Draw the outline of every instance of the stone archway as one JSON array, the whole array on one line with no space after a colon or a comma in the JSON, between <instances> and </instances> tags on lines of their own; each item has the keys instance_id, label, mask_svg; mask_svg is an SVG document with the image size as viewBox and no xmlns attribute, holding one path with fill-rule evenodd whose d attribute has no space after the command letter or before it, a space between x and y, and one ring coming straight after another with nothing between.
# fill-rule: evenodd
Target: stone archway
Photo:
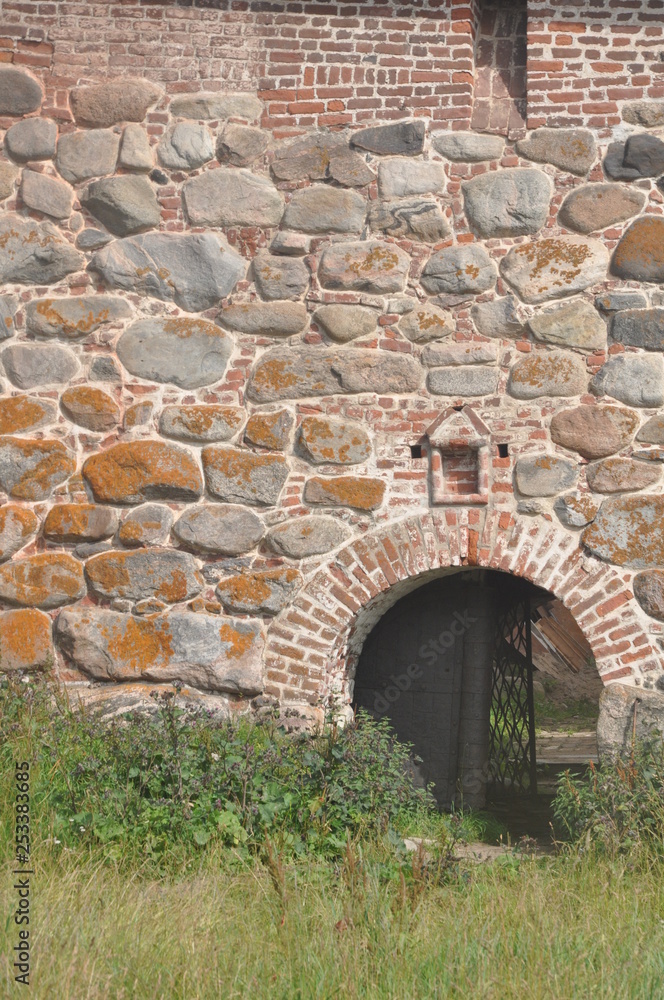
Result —
<instances>
[{"instance_id":1,"label":"stone archway","mask_svg":"<svg viewBox=\"0 0 664 1000\"><path fill-rule=\"evenodd\" d=\"M321 713L332 705L349 711L353 672L365 637L390 606L411 590L455 567L488 567L521 577L557 596L572 613L589 642L603 683L635 684L646 673L661 666L661 656L649 639L645 616L634 599L630 584L632 574L591 558L578 547L576 537L557 528L553 523L498 511L460 508L453 510L436 510L379 527L346 545L309 579L288 609L281 613L269 627L266 646L266 692L277 697L283 706L318 707Z\"/></svg>"}]
</instances>

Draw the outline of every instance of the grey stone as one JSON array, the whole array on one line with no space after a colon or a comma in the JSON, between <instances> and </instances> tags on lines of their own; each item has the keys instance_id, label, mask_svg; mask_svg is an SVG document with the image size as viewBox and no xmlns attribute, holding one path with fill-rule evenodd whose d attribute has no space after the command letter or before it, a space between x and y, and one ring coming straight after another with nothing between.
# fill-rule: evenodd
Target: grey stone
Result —
<instances>
[{"instance_id":1,"label":"grey stone","mask_svg":"<svg viewBox=\"0 0 664 1000\"><path fill-rule=\"evenodd\" d=\"M24 169L22 177L20 192L22 201L27 207L56 219L66 219L71 215L74 193L70 185L59 179L28 169Z\"/></svg>"},{"instance_id":2,"label":"grey stone","mask_svg":"<svg viewBox=\"0 0 664 1000\"><path fill-rule=\"evenodd\" d=\"M45 425L55 423L58 416L56 404L52 401L27 395L11 395L7 393L0 400L0 428L2 433L24 433Z\"/></svg>"},{"instance_id":3,"label":"grey stone","mask_svg":"<svg viewBox=\"0 0 664 1000\"><path fill-rule=\"evenodd\" d=\"M629 309L615 313L612 319L610 329L613 339L626 345L638 347L653 351L664 351L664 307L648 309Z\"/></svg>"},{"instance_id":4,"label":"grey stone","mask_svg":"<svg viewBox=\"0 0 664 1000\"><path fill-rule=\"evenodd\" d=\"M344 149L331 156L328 168L329 176L338 183L347 187L364 187L373 181L376 175L362 156L349 150Z\"/></svg>"},{"instance_id":5,"label":"grey stone","mask_svg":"<svg viewBox=\"0 0 664 1000\"><path fill-rule=\"evenodd\" d=\"M471 230L476 234L486 238L511 237L536 233L547 221L553 185L547 175L536 169L510 169L502 171L481 174L462 184L465 211Z\"/></svg>"},{"instance_id":6,"label":"grey stone","mask_svg":"<svg viewBox=\"0 0 664 1000\"><path fill-rule=\"evenodd\" d=\"M655 445L664 445L664 414L652 416L640 429L636 437L637 441Z\"/></svg>"},{"instance_id":7,"label":"grey stone","mask_svg":"<svg viewBox=\"0 0 664 1000\"><path fill-rule=\"evenodd\" d=\"M118 79L105 81L97 85L78 87L71 91L70 100L76 123L95 128L106 128L121 122L139 122L144 119L149 108L159 100L163 92L157 85L145 79L129 78L125 76Z\"/></svg>"},{"instance_id":8,"label":"grey stone","mask_svg":"<svg viewBox=\"0 0 664 1000\"><path fill-rule=\"evenodd\" d=\"M525 325L519 317L517 311L518 301L512 294L489 302L474 304L471 308L471 317L477 330L482 336L505 339L517 339L523 336L525 331Z\"/></svg>"},{"instance_id":9,"label":"grey stone","mask_svg":"<svg viewBox=\"0 0 664 1000\"><path fill-rule=\"evenodd\" d=\"M565 227L583 234L599 231L624 221L639 213L644 207L646 200L645 192L621 185L609 183L595 183L576 188L567 195L560 208L558 215L558 222Z\"/></svg>"},{"instance_id":10,"label":"grey stone","mask_svg":"<svg viewBox=\"0 0 664 1000\"><path fill-rule=\"evenodd\" d=\"M271 167L273 175L279 180L289 181L310 180L322 180L328 177L331 159L338 155L347 155L349 151L347 141L341 134L316 133L310 136L301 137L281 143L277 146Z\"/></svg>"},{"instance_id":11,"label":"grey stone","mask_svg":"<svg viewBox=\"0 0 664 1000\"><path fill-rule=\"evenodd\" d=\"M541 454L530 456L524 456L517 459L515 466L515 476L517 488L522 495L530 497L550 497L575 486L578 478L578 466L574 461L550 454Z\"/></svg>"},{"instance_id":12,"label":"grey stone","mask_svg":"<svg viewBox=\"0 0 664 1000\"><path fill-rule=\"evenodd\" d=\"M348 540L350 533L345 524L337 518L323 515L311 515L309 516L293 517L271 529L266 536L266 543L271 550L280 555L295 559L302 559L326 553Z\"/></svg>"},{"instance_id":13,"label":"grey stone","mask_svg":"<svg viewBox=\"0 0 664 1000\"><path fill-rule=\"evenodd\" d=\"M608 263L608 251L602 243L579 236L564 236L550 237L513 247L502 260L500 266L501 274L524 302L534 304L554 299L570 296L606 279Z\"/></svg>"},{"instance_id":14,"label":"grey stone","mask_svg":"<svg viewBox=\"0 0 664 1000\"><path fill-rule=\"evenodd\" d=\"M203 493L203 483L198 458L189 451L173 444L144 438L139 440L123 440L87 457L83 464L82 473L96 501L116 505L134 505L152 500L194 502Z\"/></svg>"},{"instance_id":15,"label":"grey stone","mask_svg":"<svg viewBox=\"0 0 664 1000\"><path fill-rule=\"evenodd\" d=\"M225 502L268 506L276 504L289 474L288 463L283 456L268 454L257 454L247 450L221 446L209 445L202 450L202 458L207 487L211 495Z\"/></svg>"},{"instance_id":16,"label":"grey stone","mask_svg":"<svg viewBox=\"0 0 664 1000\"><path fill-rule=\"evenodd\" d=\"M661 469L651 463L627 458L614 457L605 459L588 465L586 469L587 482L593 492L609 494L637 491L653 485L660 479Z\"/></svg>"},{"instance_id":17,"label":"grey stone","mask_svg":"<svg viewBox=\"0 0 664 1000\"><path fill-rule=\"evenodd\" d=\"M583 531L582 541L589 551L603 561L634 569L647 569L664 565L664 538L661 527L664 516L664 496L639 494L634 496L609 498L603 501L600 510L592 524Z\"/></svg>"},{"instance_id":18,"label":"grey stone","mask_svg":"<svg viewBox=\"0 0 664 1000\"><path fill-rule=\"evenodd\" d=\"M190 612L178 612L142 617L101 609L86 608L82 610L60 612L55 629L56 641L68 659L88 676L101 681L177 681L200 690L222 691L249 696L257 695L263 690L262 669L263 637L259 623ZM137 655L136 650L149 650L149 657Z\"/></svg>"},{"instance_id":19,"label":"grey stone","mask_svg":"<svg viewBox=\"0 0 664 1000\"><path fill-rule=\"evenodd\" d=\"M607 152L604 159L603 164L604 171L606 175L614 180L634 180L641 176L638 169L624 167L625 146L625 142L611 142L607 148Z\"/></svg>"},{"instance_id":20,"label":"grey stone","mask_svg":"<svg viewBox=\"0 0 664 1000\"><path fill-rule=\"evenodd\" d=\"M641 177L654 177L664 172L664 142L655 136L647 134L637 134L629 137L626 142L623 164L627 169L637 169Z\"/></svg>"},{"instance_id":21,"label":"grey stone","mask_svg":"<svg viewBox=\"0 0 664 1000\"><path fill-rule=\"evenodd\" d=\"M92 228L85 228L79 234L76 239L76 247L83 251L93 251L99 249L112 241L112 236L105 232Z\"/></svg>"},{"instance_id":22,"label":"grey stone","mask_svg":"<svg viewBox=\"0 0 664 1000\"><path fill-rule=\"evenodd\" d=\"M79 364L74 355L67 349L58 345L32 345L20 343L10 345L4 348L0 355L6 374L12 383L22 389L28 389L44 385L66 383L79 371Z\"/></svg>"},{"instance_id":23,"label":"grey stone","mask_svg":"<svg viewBox=\"0 0 664 1000\"><path fill-rule=\"evenodd\" d=\"M327 464L354 465L367 460L371 454L371 442L367 433L359 424L337 421L318 416L305 416L302 420L299 430L298 444L303 454L312 464Z\"/></svg>"},{"instance_id":24,"label":"grey stone","mask_svg":"<svg viewBox=\"0 0 664 1000\"><path fill-rule=\"evenodd\" d=\"M561 497L558 497L554 503L554 509L563 525L572 528L582 528L592 522L599 509L599 503L588 494L576 491Z\"/></svg>"},{"instance_id":25,"label":"grey stone","mask_svg":"<svg viewBox=\"0 0 664 1000\"><path fill-rule=\"evenodd\" d=\"M159 423L159 430L162 435L192 442L204 442L227 441L235 435L244 421L246 415L244 409L237 407L224 406L215 404L178 404L166 406L162 412Z\"/></svg>"},{"instance_id":26,"label":"grey stone","mask_svg":"<svg viewBox=\"0 0 664 1000\"><path fill-rule=\"evenodd\" d=\"M541 396L566 397L581 395L587 391L588 381L585 360L574 353L554 350L549 352L537 351L527 355L513 365L510 371L508 390L511 395L518 399L533 399Z\"/></svg>"},{"instance_id":27,"label":"grey stone","mask_svg":"<svg viewBox=\"0 0 664 1000\"><path fill-rule=\"evenodd\" d=\"M416 343L426 343L448 337L456 328L451 314L429 303L418 303L411 311L407 313L399 320L398 329L409 341Z\"/></svg>"},{"instance_id":28,"label":"grey stone","mask_svg":"<svg viewBox=\"0 0 664 1000\"><path fill-rule=\"evenodd\" d=\"M39 607L45 609L52 609L74 602L86 596L86 589L81 565L68 553L44 552L8 563L0 567L0 601L15 606Z\"/></svg>"},{"instance_id":29,"label":"grey stone","mask_svg":"<svg viewBox=\"0 0 664 1000\"><path fill-rule=\"evenodd\" d=\"M274 227L279 225L284 209L284 200L282 195L267 178L252 174L249 170L221 168L207 171L187 181L183 186L182 195L188 218L192 224L219 227L244 226Z\"/></svg>"},{"instance_id":30,"label":"grey stone","mask_svg":"<svg viewBox=\"0 0 664 1000\"><path fill-rule=\"evenodd\" d=\"M119 339L117 346L118 357L124 367L134 375L151 381L172 383L184 389L193 389L220 381L224 376L233 345L231 338L214 323L204 320L180 317L161 319L157 317L138 321L132 324Z\"/></svg>"},{"instance_id":31,"label":"grey stone","mask_svg":"<svg viewBox=\"0 0 664 1000\"><path fill-rule=\"evenodd\" d=\"M192 122L180 122L169 129L157 146L157 155L161 165L173 170L189 171L199 168L214 157L214 146L212 134L206 126Z\"/></svg>"},{"instance_id":32,"label":"grey stone","mask_svg":"<svg viewBox=\"0 0 664 1000\"><path fill-rule=\"evenodd\" d=\"M120 407L114 398L98 388L85 385L71 386L64 391L60 398L60 405L63 413L70 421L84 428L97 432L109 431L116 428L120 421Z\"/></svg>"},{"instance_id":33,"label":"grey stone","mask_svg":"<svg viewBox=\"0 0 664 1000\"><path fill-rule=\"evenodd\" d=\"M89 377L92 381L113 382L120 382L122 378L120 371L113 357L97 355L93 360L90 366L89 373Z\"/></svg>"},{"instance_id":34,"label":"grey stone","mask_svg":"<svg viewBox=\"0 0 664 1000\"><path fill-rule=\"evenodd\" d=\"M269 144L269 134L257 128L230 123L226 126L218 138L216 148L216 155L219 162L239 167L249 166L257 159L264 154Z\"/></svg>"},{"instance_id":35,"label":"grey stone","mask_svg":"<svg viewBox=\"0 0 664 1000\"><path fill-rule=\"evenodd\" d=\"M118 598L136 601L154 597L171 604L192 598L202 590L203 580L197 570L197 563L191 554L172 549L142 548L131 552L113 551L104 552L89 559L85 566L86 577L91 590L98 596L108 600Z\"/></svg>"},{"instance_id":36,"label":"grey stone","mask_svg":"<svg viewBox=\"0 0 664 1000\"><path fill-rule=\"evenodd\" d=\"M17 296L11 295L0 295L0 341L13 336L16 332L16 327L15 316L19 306L19 300Z\"/></svg>"},{"instance_id":37,"label":"grey stone","mask_svg":"<svg viewBox=\"0 0 664 1000\"><path fill-rule=\"evenodd\" d=\"M248 303L240 303L228 306L219 312L218 321L225 329L256 336L287 337L300 333L306 325L308 317L305 305L299 302L282 301L266 302L255 301Z\"/></svg>"},{"instance_id":38,"label":"grey stone","mask_svg":"<svg viewBox=\"0 0 664 1000\"><path fill-rule=\"evenodd\" d=\"M460 366L456 367L440 368L431 370L428 375L427 384L430 392L436 395L459 397L471 397L490 395L496 392L500 375L499 371L495 368L489 368L469 366Z\"/></svg>"},{"instance_id":39,"label":"grey stone","mask_svg":"<svg viewBox=\"0 0 664 1000\"><path fill-rule=\"evenodd\" d=\"M454 294L475 294L488 290L495 285L497 277L497 267L483 247L476 245L464 245L447 248L439 251L431 256L422 273L421 282L425 289L433 294L447 293Z\"/></svg>"},{"instance_id":40,"label":"grey stone","mask_svg":"<svg viewBox=\"0 0 664 1000\"><path fill-rule=\"evenodd\" d=\"M119 149L119 136L110 131L95 129L96 130L74 132L61 135L57 143L56 160L56 167L64 179L73 184L95 177L114 173Z\"/></svg>"},{"instance_id":41,"label":"grey stone","mask_svg":"<svg viewBox=\"0 0 664 1000\"><path fill-rule=\"evenodd\" d=\"M102 294L94 295L34 299L26 305L26 328L29 333L39 337L48 337L57 336L73 340L89 335L106 324L129 318L132 314L132 309L129 303L120 297Z\"/></svg>"},{"instance_id":42,"label":"grey stone","mask_svg":"<svg viewBox=\"0 0 664 1000\"><path fill-rule=\"evenodd\" d=\"M469 163L500 159L503 153L505 144L503 138L499 136L458 132L439 132L434 134L432 141L434 148L445 158L455 162L464 162Z\"/></svg>"},{"instance_id":43,"label":"grey stone","mask_svg":"<svg viewBox=\"0 0 664 1000\"><path fill-rule=\"evenodd\" d=\"M19 171L12 163L0 162L0 200L4 200L13 195L15 183L19 175Z\"/></svg>"},{"instance_id":44,"label":"grey stone","mask_svg":"<svg viewBox=\"0 0 664 1000\"><path fill-rule=\"evenodd\" d=\"M607 338L606 325L592 305L582 300L578 300L564 304L553 309L536 313L529 321L529 328L537 340L567 347L575 347L587 350L605 348Z\"/></svg>"},{"instance_id":45,"label":"grey stone","mask_svg":"<svg viewBox=\"0 0 664 1000\"><path fill-rule=\"evenodd\" d=\"M279 567L281 568L258 571L245 571L221 581L216 589L216 593L225 610L247 614L276 614L292 603L294 597L302 584L302 577L293 567Z\"/></svg>"},{"instance_id":46,"label":"grey stone","mask_svg":"<svg viewBox=\"0 0 664 1000\"><path fill-rule=\"evenodd\" d=\"M299 257L307 255L310 250L311 238L305 234L286 231L278 231L275 235L270 245L270 250L275 254L292 257Z\"/></svg>"},{"instance_id":47,"label":"grey stone","mask_svg":"<svg viewBox=\"0 0 664 1000\"><path fill-rule=\"evenodd\" d=\"M428 367L456 366L463 365L496 364L498 357L498 351L494 345L469 341L428 344L424 349L421 356L422 363Z\"/></svg>"},{"instance_id":48,"label":"grey stone","mask_svg":"<svg viewBox=\"0 0 664 1000\"><path fill-rule=\"evenodd\" d=\"M35 439L4 436L0 439L0 487L14 499L31 502L45 500L55 487L67 481L76 469L76 457L61 441L50 439Z\"/></svg>"},{"instance_id":49,"label":"grey stone","mask_svg":"<svg viewBox=\"0 0 664 1000\"><path fill-rule=\"evenodd\" d=\"M171 114L175 117L203 120L219 120L231 117L239 117L251 121L258 119L261 115L263 110L262 102L253 94L247 93L231 93L202 92L173 98L170 107Z\"/></svg>"},{"instance_id":50,"label":"grey stone","mask_svg":"<svg viewBox=\"0 0 664 1000\"><path fill-rule=\"evenodd\" d=\"M551 423L551 437L554 442L564 447L577 452L587 459L606 457L621 450L629 445L639 422L638 414L620 407L583 404L574 408L560 411L553 416Z\"/></svg>"},{"instance_id":51,"label":"grey stone","mask_svg":"<svg viewBox=\"0 0 664 1000\"><path fill-rule=\"evenodd\" d=\"M660 569L655 569L639 573L635 576L633 583L634 595L645 612L651 617L659 621L664 621L664 571ZM663 686L660 681L659 688Z\"/></svg>"},{"instance_id":52,"label":"grey stone","mask_svg":"<svg viewBox=\"0 0 664 1000\"><path fill-rule=\"evenodd\" d=\"M19 116L28 114L40 108L43 96L41 87L37 80L24 71L16 67L4 65L0 68L0 114Z\"/></svg>"},{"instance_id":53,"label":"grey stone","mask_svg":"<svg viewBox=\"0 0 664 1000\"><path fill-rule=\"evenodd\" d=\"M624 279L651 282L664 282L664 218L648 215L635 220L629 227L621 238L613 254L611 269L613 274Z\"/></svg>"},{"instance_id":54,"label":"grey stone","mask_svg":"<svg viewBox=\"0 0 664 1000\"><path fill-rule=\"evenodd\" d=\"M198 505L183 513L174 525L173 534L183 545L197 553L228 556L236 556L249 552L256 546L263 536L264 528L262 521L253 511L241 506L225 504Z\"/></svg>"},{"instance_id":55,"label":"grey stone","mask_svg":"<svg viewBox=\"0 0 664 1000\"><path fill-rule=\"evenodd\" d=\"M369 228L373 231L385 232L394 237L403 236L420 242L437 243L452 236L452 230L435 199L412 198L388 202L375 202L371 204L369 215Z\"/></svg>"},{"instance_id":56,"label":"grey stone","mask_svg":"<svg viewBox=\"0 0 664 1000\"><path fill-rule=\"evenodd\" d=\"M643 127L650 128L664 126L664 101L660 100L643 100L625 103L622 108L621 115L623 120L631 124L639 125Z\"/></svg>"},{"instance_id":57,"label":"grey stone","mask_svg":"<svg viewBox=\"0 0 664 1000\"><path fill-rule=\"evenodd\" d=\"M58 130L55 122L50 119L33 117L26 119L11 126L5 134L5 147L12 159L23 162L51 159L55 154Z\"/></svg>"},{"instance_id":58,"label":"grey stone","mask_svg":"<svg viewBox=\"0 0 664 1000\"><path fill-rule=\"evenodd\" d=\"M427 193L437 193L442 191L445 183L445 175L442 163L431 161L416 161L398 157L384 159L378 165L378 186L381 197L388 200Z\"/></svg>"},{"instance_id":59,"label":"grey stone","mask_svg":"<svg viewBox=\"0 0 664 1000\"><path fill-rule=\"evenodd\" d=\"M166 301L173 301L186 311L197 312L210 308L231 292L237 281L244 277L247 265L222 237L212 233L192 234L149 233L116 241L96 252L89 266L91 270L98 272L108 287L119 288Z\"/></svg>"},{"instance_id":60,"label":"grey stone","mask_svg":"<svg viewBox=\"0 0 664 1000\"><path fill-rule=\"evenodd\" d=\"M131 511L123 521L118 533L118 539L124 545L132 548L146 546L162 545L167 543L174 518L173 513L168 507L158 504L145 504Z\"/></svg>"},{"instance_id":61,"label":"grey stone","mask_svg":"<svg viewBox=\"0 0 664 1000\"><path fill-rule=\"evenodd\" d=\"M284 450L289 442L290 434L294 424L294 415L286 409L267 412L255 412L249 418L244 433L244 442L269 450Z\"/></svg>"},{"instance_id":62,"label":"grey stone","mask_svg":"<svg viewBox=\"0 0 664 1000\"><path fill-rule=\"evenodd\" d=\"M551 163L560 169L579 175L586 175L596 158L597 148L592 132L586 129L540 128L531 133L528 137L517 142L516 149L520 156L542 163Z\"/></svg>"},{"instance_id":63,"label":"grey stone","mask_svg":"<svg viewBox=\"0 0 664 1000\"><path fill-rule=\"evenodd\" d=\"M285 227L310 233L322 233L337 232L341 233L358 232L363 228L367 205L364 197L355 191L315 184L294 192L286 208L283 220Z\"/></svg>"},{"instance_id":64,"label":"grey stone","mask_svg":"<svg viewBox=\"0 0 664 1000\"><path fill-rule=\"evenodd\" d=\"M628 405L638 407L658 407L664 405L664 364L660 356L633 355L623 354L610 358L593 378L590 385L591 391L598 396L610 396Z\"/></svg>"},{"instance_id":65,"label":"grey stone","mask_svg":"<svg viewBox=\"0 0 664 1000\"><path fill-rule=\"evenodd\" d=\"M423 152L426 129L425 122L420 119L366 128L352 133L350 143L352 147L361 149L380 155L390 154L416 156Z\"/></svg>"},{"instance_id":66,"label":"grey stone","mask_svg":"<svg viewBox=\"0 0 664 1000\"><path fill-rule=\"evenodd\" d=\"M378 295L403 291L410 267L410 257L395 245L374 241L333 244L323 251L318 270L318 278L323 288L362 291Z\"/></svg>"},{"instance_id":67,"label":"grey stone","mask_svg":"<svg viewBox=\"0 0 664 1000\"><path fill-rule=\"evenodd\" d=\"M417 391L423 380L423 371L413 358L402 354L377 350L347 349L326 349L315 347L298 349L276 348L267 352L254 366L247 389L248 398L258 403L357 392L400 393Z\"/></svg>"},{"instance_id":68,"label":"grey stone","mask_svg":"<svg viewBox=\"0 0 664 1000\"><path fill-rule=\"evenodd\" d=\"M120 236L127 236L159 225L161 217L160 208L153 187L145 176L125 175L98 180L90 184L81 198L82 204L114 234Z\"/></svg>"},{"instance_id":69,"label":"grey stone","mask_svg":"<svg viewBox=\"0 0 664 1000\"><path fill-rule=\"evenodd\" d=\"M549 505L547 501L533 498L523 499L517 500L517 513L532 516L547 515L549 512Z\"/></svg>"},{"instance_id":70,"label":"grey stone","mask_svg":"<svg viewBox=\"0 0 664 1000\"><path fill-rule=\"evenodd\" d=\"M640 291L627 290L623 291L609 291L597 296L595 300L595 304L596 308L605 313L609 314L623 310L638 309L645 309L648 304L646 296Z\"/></svg>"},{"instance_id":71,"label":"grey stone","mask_svg":"<svg viewBox=\"0 0 664 1000\"><path fill-rule=\"evenodd\" d=\"M358 338L369 335L376 330L378 315L377 311L366 307L341 304L322 305L316 309L312 317L314 321L329 337L340 343L346 343Z\"/></svg>"},{"instance_id":72,"label":"grey stone","mask_svg":"<svg viewBox=\"0 0 664 1000\"><path fill-rule=\"evenodd\" d=\"M257 290L263 299L273 300L300 299L308 289L310 275L308 267L300 259L292 257L260 255L253 260L253 275Z\"/></svg>"},{"instance_id":73,"label":"grey stone","mask_svg":"<svg viewBox=\"0 0 664 1000\"><path fill-rule=\"evenodd\" d=\"M123 131L120 148L119 165L125 169L148 172L153 168L153 156L147 133L139 124L128 124Z\"/></svg>"},{"instance_id":74,"label":"grey stone","mask_svg":"<svg viewBox=\"0 0 664 1000\"><path fill-rule=\"evenodd\" d=\"M5 562L26 545L37 532L39 525L39 520L30 508L22 507L17 505L5 504L0 509L0 562Z\"/></svg>"},{"instance_id":75,"label":"grey stone","mask_svg":"<svg viewBox=\"0 0 664 1000\"><path fill-rule=\"evenodd\" d=\"M599 711L597 727L598 750L601 757L611 757L630 748L634 735L640 739L664 733L664 695L660 693L622 684L614 683L605 686L600 696Z\"/></svg>"}]
</instances>

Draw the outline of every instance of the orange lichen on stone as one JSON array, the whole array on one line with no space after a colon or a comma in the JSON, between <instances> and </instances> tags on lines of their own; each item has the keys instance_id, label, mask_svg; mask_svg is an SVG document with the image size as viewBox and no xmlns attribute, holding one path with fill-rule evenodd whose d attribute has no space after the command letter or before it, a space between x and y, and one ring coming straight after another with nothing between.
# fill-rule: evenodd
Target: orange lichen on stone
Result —
<instances>
[{"instance_id":1,"label":"orange lichen on stone","mask_svg":"<svg viewBox=\"0 0 664 1000\"><path fill-rule=\"evenodd\" d=\"M192 500L202 494L203 484L199 466L189 452L170 444L146 440L116 444L107 450L91 457L84 464L82 472L90 486L97 501L115 503L138 503L148 499Z\"/></svg>"},{"instance_id":2,"label":"orange lichen on stone","mask_svg":"<svg viewBox=\"0 0 664 1000\"><path fill-rule=\"evenodd\" d=\"M1 484L6 491L15 499L30 501L41 500L48 496L54 486L62 482L76 471L76 461L74 456L61 441L46 439L42 440L17 438L6 436L0 438L0 453L7 455L7 474Z\"/></svg>"},{"instance_id":3,"label":"orange lichen on stone","mask_svg":"<svg viewBox=\"0 0 664 1000\"><path fill-rule=\"evenodd\" d=\"M67 553L59 553L47 552L0 566L0 600L26 607L37 607L50 608L73 602L85 596L86 592L82 566L75 558Z\"/></svg>"},{"instance_id":4,"label":"orange lichen on stone","mask_svg":"<svg viewBox=\"0 0 664 1000\"><path fill-rule=\"evenodd\" d=\"M66 390L61 397L61 406L66 415L74 422L89 429L99 431L111 429L119 422L120 410L118 405L113 398L100 389L90 386L76 386Z\"/></svg>"},{"instance_id":5,"label":"orange lichen on stone","mask_svg":"<svg viewBox=\"0 0 664 1000\"><path fill-rule=\"evenodd\" d=\"M47 615L35 609L12 610L0 614L0 671L48 669L53 665L53 650L51 636L51 620Z\"/></svg>"},{"instance_id":6,"label":"orange lichen on stone","mask_svg":"<svg viewBox=\"0 0 664 1000\"><path fill-rule=\"evenodd\" d=\"M284 447L293 422L291 414L284 409L273 413L255 413L250 417L245 430L245 440L257 446L273 450L279 450Z\"/></svg>"},{"instance_id":7,"label":"orange lichen on stone","mask_svg":"<svg viewBox=\"0 0 664 1000\"><path fill-rule=\"evenodd\" d=\"M149 667L167 666L174 654L169 624L166 615L148 618L138 618L128 617L116 627L102 629L106 634L108 653L113 663L117 663L123 669L140 673Z\"/></svg>"},{"instance_id":8,"label":"orange lichen on stone","mask_svg":"<svg viewBox=\"0 0 664 1000\"><path fill-rule=\"evenodd\" d=\"M42 424L52 414L52 404L47 404L38 399L25 395L6 397L0 400L0 435L11 434L29 430Z\"/></svg>"},{"instance_id":9,"label":"orange lichen on stone","mask_svg":"<svg viewBox=\"0 0 664 1000\"><path fill-rule=\"evenodd\" d=\"M251 650L255 640L255 634L251 631L241 631L234 625L227 621L219 627L219 634L221 639L227 646L227 657L234 659L240 659Z\"/></svg>"},{"instance_id":10,"label":"orange lichen on stone","mask_svg":"<svg viewBox=\"0 0 664 1000\"><path fill-rule=\"evenodd\" d=\"M399 265L399 258L397 253L388 249L387 247L374 247L359 261L354 261L351 254L346 254L345 259L349 266L348 270L360 277L362 273L374 271L383 272L389 272Z\"/></svg>"},{"instance_id":11,"label":"orange lichen on stone","mask_svg":"<svg viewBox=\"0 0 664 1000\"><path fill-rule=\"evenodd\" d=\"M59 328L61 333L68 337L82 336L94 330L103 323L110 319L110 311L107 307L95 311L91 309L75 323L71 318L66 316L58 309L57 304L62 300L46 298L36 302L36 311L49 325Z\"/></svg>"},{"instance_id":12,"label":"orange lichen on stone","mask_svg":"<svg viewBox=\"0 0 664 1000\"><path fill-rule=\"evenodd\" d=\"M66 503L54 505L49 512L44 523L44 533L45 537L61 541L74 541L95 539L102 536L95 529L95 520L102 518L109 512L92 504L82 504Z\"/></svg>"},{"instance_id":13,"label":"orange lichen on stone","mask_svg":"<svg viewBox=\"0 0 664 1000\"><path fill-rule=\"evenodd\" d=\"M298 384L298 377L293 368L293 363L284 359L272 359L261 364L256 370L253 376L253 380L256 387L260 392L277 392L292 388Z\"/></svg>"},{"instance_id":14,"label":"orange lichen on stone","mask_svg":"<svg viewBox=\"0 0 664 1000\"><path fill-rule=\"evenodd\" d=\"M370 511L379 507L383 501L385 490L385 483L381 480L348 476L333 478L313 478L308 480L305 486L304 497L305 501L317 505L340 506L347 506L355 509Z\"/></svg>"},{"instance_id":15,"label":"orange lichen on stone","mask_svg":"<svg viewBox=\"0 0 664 1000\"><path fill-rule=\"evenodd\" d=\"M0 508L0 559L7 558L23 546L36 531L39 525L39 520L32 510L15 505L5 505Z\"/></svg>"},{"instance_id":16,"label":"orange lichen on stone","mask_svg":"<svg viewBox=\"0 0 664 1000\"><path fill-rule=\"evenodd\" d=\"M615 251L613 259L613 269L618 275L646 280L662 280L664 276L664 218L653 216L646 216L636 220L622 237Z\"/></svg>"},{"instance_id":17,"label":"orange lichen on stone","mask_svg":"<svg viewBox=\"0 0 664 1000\"><path fill-rule=\"evenodd\" d=\"M590 247L581 243L573 244L552 238L548 238L519 246L515 248L514 253L525 256L529 263L534 265L531 271L531 278L535 279L546 271L559 275L560 279L552 284L561 285L565 281L571 281L580 275L584 262L593 255Z\"/></svg>"}]
</instances>

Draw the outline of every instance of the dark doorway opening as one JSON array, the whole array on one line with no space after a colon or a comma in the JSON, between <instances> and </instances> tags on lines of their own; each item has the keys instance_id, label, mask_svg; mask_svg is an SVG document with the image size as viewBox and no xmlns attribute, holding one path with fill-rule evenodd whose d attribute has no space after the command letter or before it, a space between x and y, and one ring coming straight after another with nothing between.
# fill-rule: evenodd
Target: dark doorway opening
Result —
<instances>
[{"instance_id":1,"label":"dark doorway opening","mask_svg":"<svg viewBox=\"0 0 664 1000\"><path fill-rule=\"evenodd\" d=\"M418 780L432 787L441 809L492 809L508 822L513 819L516 833L546 830L557 772L568 767L586 767L593 751L587 740L566 741L566 734L539 733L537 716L540 712L547 725L553 724L545 712L565 717L547 698L556 689L555 666L573 691L574 672L583 669L592 677L592 654L578 627L551 594L524 580L492 570L465 570L431 581L397 601L366 638L355 673L354 703L376 717L389 718L399 738L413 744ZM595 671L595 686L590 682L590 705L603 685ZM565 759L571 746L577 746L579 760ZM556 769L556 752L563 757Z\"/></svg>"}]
</instances>

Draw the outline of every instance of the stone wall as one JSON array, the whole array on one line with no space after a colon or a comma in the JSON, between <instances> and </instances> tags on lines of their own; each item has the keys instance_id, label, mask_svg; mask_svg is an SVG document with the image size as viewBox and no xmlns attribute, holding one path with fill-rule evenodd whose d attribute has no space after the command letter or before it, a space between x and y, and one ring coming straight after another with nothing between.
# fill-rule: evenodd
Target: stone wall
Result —
<instances>
[{"instance_id":1,"label":"stone wall","mask_svg":"<svg viewBox=\"0 0 664 1000\"><path fill-rule=\"evenodd\" d=\"M485 5L417 6L408 16L389 5L390 29L407 41L383 41L366 26L377 12L361 9L371 65L415 55L449 77L429 82L429 104L398 93L401 71L385 77L378 106L351 73L346 85L362 105L331 120L331 105L307 110L296 80L293 99L279 96L266 75L275 39L314 33L312 56L334 51L350 67L362 41L358 26L339 27L338 13L208 7L127 3L88 8L65 2L39 5L6 4L5 65L0 67L0 281L2 392L0 405L0 670L50 670L85 699L121 709L179 680L193 700L232 711L275 700L314 713L334 695L347 703L360 642L380 614L417 582L466 566L489 566L529 578L565 601L589 639L603 680L654 689L662 676L664 462L664 105L650 85L615 100L616 112L600 121L582 107L579 127L526 128L520 58L504 57L500 24ZM517 115L497 113L481 126L481 101L511 101ZM326 48L327 31L350 31L353 51ZM568 8L551 8L551 16L570 23ZM629 5L634 19L653 5ZM383 47L409 46L404 56Z\"/></svg>"}]
</instances>

